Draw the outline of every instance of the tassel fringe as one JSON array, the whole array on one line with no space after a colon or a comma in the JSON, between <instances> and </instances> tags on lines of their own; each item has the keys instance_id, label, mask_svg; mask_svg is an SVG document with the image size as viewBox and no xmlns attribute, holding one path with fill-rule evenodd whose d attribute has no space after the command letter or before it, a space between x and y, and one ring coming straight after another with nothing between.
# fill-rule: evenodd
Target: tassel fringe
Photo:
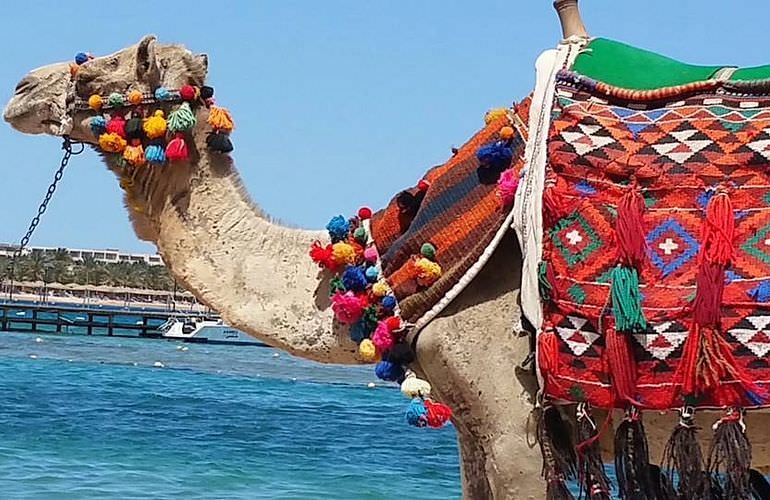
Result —
<instances>
[{"instance_id":1,"label":"tassel fringe","mask_svg":"<svg viewBox=\"0 0 770 500\"><path fill-rule=\"evenodd\" d=\"M581 402L577 409L578 471L578 477L581 489L580 498L585 498L589 500L610 500L610 480L605 471L598 441L600 432L589 414L585 404Z\"/></svg>"},{"instance_id":2,"label":"tassel fringe","mask_svg":"<svg viewBox=\"0 0 770 500\"><path fill-rule=\"evenodd\" d=\"M694 422L693 410L689 408L682 408L679 423L674 430L664 449L662 463L667 472L666 482L667 498L679 500L688 500L693 496L703 497L708 495L709 489L709 479L705 472L703 456L697 437L698 428ZM678 474L678 485L674 488L674 473Z\"/></svg>"},{"instance_id":3,"label":"tassel fringe","mask_svg":"<svg viewBox=\"0 0 770 500\"><path fill-rule=\"evenodd\" d=\"M750 470L752 451L751 445L746 436L741 410L731 409L726 415L714 425L714 436L708 459L708 471L719 485L723 499L748 500L751 494L750 485Z\"/></svg>"},{"instance_id":4,"label":"tassel fringe","mask_svg":"<svg viewBox=\"0 0 770 500\"><path fill-rule=\"evenodd\" d=\"M636 409L631 408L624 419L617 428L614 441L616 476L621 497L628 500L642 500L655 499L655 486L649 470L649 454L646 436L640 413Z\"/></svg>"},{"instance_id":5,"label":"tassel fringe","mask_svg":"<svg viewBox=\"0 0 770 500\"><path fill-rule=\"evenodd\" d=\"M647 247L644 235L646 234L643 225L643 215L645 208L645 202L634 185L619 201L616 228L616 234L618 249L618 261L621 265L639 270L643 268L645 262Z\"/></svg>"},{"instance_id":6,"label":"tassel fringe","mask_svg":"<svg viewBox=\"0 0 770 500\"><path fill-rule=\"evenodd\" d=\"M619 333L613 328L608 328L605 335L605 339L606 347L604 352L607 357L607 361L610 369L612 380L612 386L616 393L617 399L626 403L634 405L640 404L635 400L636 384L636 363L628 335Z\"/></svg>"},{"instance_id":7,"label":"tassel fringe","mask_svg":"<svg viewBox=\"0 0 770 500\"><path fill-rule=\"evenodd\" d=\"M566 487L566 480L575 479L577 474L577 459L571 436L570 428L562 418L558 408L551 406L542 409L537 429L539 443L543 460L542 476L545 480L547 485L547 498L557 500L574 498Z\"/></svg>"}]
</instances>

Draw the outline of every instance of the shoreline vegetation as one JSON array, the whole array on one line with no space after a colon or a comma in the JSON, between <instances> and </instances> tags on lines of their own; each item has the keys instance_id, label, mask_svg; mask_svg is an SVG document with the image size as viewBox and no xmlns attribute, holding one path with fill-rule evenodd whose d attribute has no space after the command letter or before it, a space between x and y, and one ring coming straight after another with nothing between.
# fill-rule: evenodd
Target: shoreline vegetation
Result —
<instances>
[{"instance_id":1,"label":"shoreline vegetation","mask_svg":"<svg viewBox=\"0 0 770 500\"><path fill-rule=\"evenodd\" d=\"M146 262L119 262L111 263L99 262L90 256L75 261L64 249L50 252L35 249L19 257L12 269L10 257L0 256L0 269L4 274L0 287L0 300L8 300L51 303L80 303L87 305L125 307L149 307L200 313L209 311L207 307L199 303L191 293L179 287L163 265L151 265Z\"/></svg>"}]
</instances>

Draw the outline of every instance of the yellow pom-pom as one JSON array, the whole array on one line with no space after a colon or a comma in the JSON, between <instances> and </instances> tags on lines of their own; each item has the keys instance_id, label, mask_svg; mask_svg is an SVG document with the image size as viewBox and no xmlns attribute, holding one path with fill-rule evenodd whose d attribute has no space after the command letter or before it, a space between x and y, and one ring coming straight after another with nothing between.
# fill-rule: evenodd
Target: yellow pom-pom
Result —
<instances>
[{"instance_id":1,"label":"yellow pom-pom","mask_svg":"<svg viewBox=\"0 0 770 500\"><path fill-rule=\"evenodd\" d=\"M100 135L98 140L100 148L105 152L114 153L118 153L122 152L125 148L127 144L125 140L116 133L106 133Z\"/></svg>"},{"instance_id":2,"label":"yellow pom-pom","mask_svg":"<svg viewBox=\"0 0 770 500\"><path fill-rule=\"evenodd\" d=\"M490 110L486 113L485 118L485 124L489 124L501 118L506 116L507 112L506 108L497 108Z\"/></svg>"},{"instance_id":3,"label":"yellow pom-pom","mask_svg":"<svg viewBox=\"0 0 770 500\"><path fill-rule=\"evenodd\" d=\"M417 378L415 374L410 370L408 370L405 379L401 385L401 392L407 397L411 399L417 397L422 397L424 398L430 396L431 386L427 381Z\"/></svg>"},{"instance_id":4,"label":"yellow pom-pom","mask_svg":"<svg viewBox=\"0 0 770 500\"><path fill-rule=\"evenodd\" d=\"M136 140L133 145L126 146L123 152L123 158L132 165L136 166L140 166L145 164L146 162L143 148L140 141Z\"/></svg>"},{"instance_id":5,"label":"yellow pom-pom","mask_svg":"<svg viewBox=\"0 0 770 500\"><path fill-rule=\"evenodd\" d=\"M500 129L499 135L500 139L505 140L509 140L513 138L514 134L514 130L513 128L509 126L505 126Z\"/></svg>"},{"instance_id":6,"label":"yellow pom-pom","mask_svg":"<svg viewBox=\"0 0 770 500\"><path fill-rule=\"evenodd\" d=\"M423 286L429 286L439 279L442 273L440 265L427 259L427 258L422 257L415 260L414 265L416 272L416 277L419 284Z\"/></svg>"},{"instance_id":7,"label":"yellow pom-pom","mask_svg":"<svg viewBox=\"0 0 770 500\"><path fill-rule=\"evenodd\" d=\"M150 139L154 139L162 137L166 134L167 126L166 120L164 118L164 114L162 110L156 110L152 117L148 118L144 121L143 128L147 137Z\"/></svg>"},{"instance_id":8,"label":"yellow pom-pom","mask_svg":"<svg viewBox=\"0 0 770 500\"><path fill-rule=\"evenodd\" d=\"M103 101L100 95L94 94L89 97L88 102L89 107L94 110L97 111L101 109L103 102Z\"/></svg>"},{"instance_id":9,"label":"yellow pom-pom","mask_svg":"<svg viewBox=\"0 0 770 500\"><path fill-rule=\"evenodd\" d=\"M131 90L128 94L127 98L128 98L129 103L133 105L138 105L142 103L143 99L143 93L138 90Z\"/></svg>"},{"instance_id":10,"label":"yellow pom-pom","mask_svg":"<svg viewBox=\"0 0 770 500\"><path fill-rule=\"evenodd\" d=\"M377 354L375 346L370 339L363 339L359 345L359 355L363 361L368 362L373 362L377 360Z\"/></svg>"},{"instance_id":11,"label":"yellow pom-pom","mask_svg":"<svg viewBox=\"0 0 770 500\"><path fill-rule=\"evenodd\" d=\"M214 106L212 106L209 113L208 122L211 127L217 130L228 132L232 131L234 127L234 123L232 117L227 109Z\"/></svg>"},{"instance_id":12,"label":"yellow pom-pom","mask_svg":"<svg viewBox=\"0 0 770 500\"><path fill-rule=\"evenodd\" d=\"M350 244L343 242L339 242L332 245L332 255L336 263L340 265L351 265L355 264L356 256L355 248Z\"/></svg>"},{"instance_id":13,"label":"yellow pom-pom","mask_svg":"<svg viewBox=\"0 0 770 500\"><path fill-rule=\"evenodd\" d=\"M383 297L387 295L391 292L391 289L387 282L383 280L379 280L372 285L372 293L377 297Z\"/></svg>"}]
</instances>

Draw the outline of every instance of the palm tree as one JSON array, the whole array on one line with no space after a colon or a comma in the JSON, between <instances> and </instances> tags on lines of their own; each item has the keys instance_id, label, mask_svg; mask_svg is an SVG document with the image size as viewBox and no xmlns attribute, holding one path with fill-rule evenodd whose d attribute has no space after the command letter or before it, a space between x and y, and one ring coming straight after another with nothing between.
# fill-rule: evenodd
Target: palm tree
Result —
<instances>
[{"instance_id":1,"label":"palm tree","mask_svg":"<svg viewBox=\"0 0 770 500\"><path fill-rule=\"evenodd\" d=\"M42 281L45 276L46 269L51 260L51 255L41 249L32 249L29 254L22 256L16 264L21 279L31 281Z\"/></svg>"},{"instance_id":2,"label":"palm tree","mask_svg":"<svg viewBox=\"0 0 770 500\"><path fill-rule=\"evenodd\" d=\"M51 277L53 282L66 283L71 281L71 272L73 264L73 261L68 251L63 248L59 248L53 253L51 267Z\"/></svg>"}]
</instances>

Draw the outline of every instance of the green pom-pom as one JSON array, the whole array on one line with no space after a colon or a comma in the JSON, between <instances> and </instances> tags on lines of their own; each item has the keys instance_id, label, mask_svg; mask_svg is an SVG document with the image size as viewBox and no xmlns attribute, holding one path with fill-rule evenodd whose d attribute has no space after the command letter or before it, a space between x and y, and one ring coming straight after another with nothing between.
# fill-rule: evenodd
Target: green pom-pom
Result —
<instances>
[{"instance_id":1,"label":"green pom-pom","mask_svg":"<svg viewBox=\"0 0 770 500\"><path fill-rule=\"evenodd\" d=\"M108 97L107 101L109 106L114 107L120 107L124 106L125 101L123 95L119 93L111 93Z\"/></svg>"},{"instance_id":2,"label":"green pom-pom","mask_svg":"<svg viewBox=\"0 0 770 500\"><path fill-rule=\"evenodd\" d=\"M338 276L336 276L330 280L330 296L335 294L337 292L345 292L346 290L341 278Z\"/></svg>"},{"instance_id":3,"label":"green pom-pom","mask_svg":"<svg viewBox=\"0 0 770 500\"><path fill-rule=\"evenodd\" d=\"M367 234L365 228L361 227L359 227L355 229L354 234L354 238L359 242L363 244L367 243Z\"/></svg>"},{"instance_id":4,"label":"green pom-pom","mask_svg":"<svg viewBox=\"0 0 770 500\"><path fill-rule=\"evenodd\" d=\"M170 113L167 122L169 131L173 133L178 132L186 132L191 130L196 124L197 120L188 103L184 102L174 111Z\"/></svg>"},{"instance_id":5,"label":"green pom-pom","mask_svg":"<svg viewBox=\"0 0 770 500\"><path fill-rule=\"evenodd\" d=\"M420 253L424 257L430 260L435 260L436 250L435 246L430 243L424 243L421 247Z\"/></svg>"}]
</instances>

